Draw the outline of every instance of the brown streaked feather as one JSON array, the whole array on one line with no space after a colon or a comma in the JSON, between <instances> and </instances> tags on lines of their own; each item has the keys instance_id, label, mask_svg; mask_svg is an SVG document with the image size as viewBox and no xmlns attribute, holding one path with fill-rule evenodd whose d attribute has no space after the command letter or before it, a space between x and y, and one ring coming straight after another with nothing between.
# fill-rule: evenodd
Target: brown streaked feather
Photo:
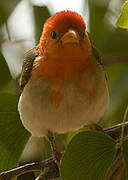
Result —
<instances>
[{"instance_id":1,"label":"brown streaked feather","mask_svg":"<svg viewBox=\"0 0 128 180\"><path fill-rule=\"evenodd\" d=\"M99 54L99 53L96 48L92 45L92 54L95 58L97 60L98 64L102 65L104 68L101 57Z\"/></svg>"},{"instance_id":2,"label":"brown streaked feather","mask_svg":"<svg viewBox=\"0 0 128 180\"><path fill-rule=\"evenodd\" d=\"M102 66L103 70L104 71L106 80L107 80L107 78L106 74L104 70L104 66L100 55L97 49L92 45L92 54L95 58L98 64Z\"/></svg>"},{"instance_id":3,"label":"brown streaked feather","mask_svg":"<svg viewBox=\"0 0 128 180\"><path fill-rule=\"evenodd\" d=\"M20 80L20 94L21 94L25 86L28 82L31 76L31 72L33 68L33 64L35 59L38 55L38 46L35 47L27 52L25 55L22 67L22 70Z\"/></svg>"}]
</instances>

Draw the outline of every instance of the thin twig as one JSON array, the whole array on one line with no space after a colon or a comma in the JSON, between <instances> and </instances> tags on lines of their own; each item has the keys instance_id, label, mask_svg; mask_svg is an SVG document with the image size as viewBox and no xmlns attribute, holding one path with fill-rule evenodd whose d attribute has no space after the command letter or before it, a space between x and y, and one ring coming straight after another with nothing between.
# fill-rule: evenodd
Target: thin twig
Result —
<instances>
[{"instance_id":1,"label":"thin twig","mask_svg":"<svg viewBox=\"0 0 128 180\"><path fill-rule=\"evenodd\" d=\"M106 128L104 129L105 133L109 135L116 140L119 140L121 136L122 123L117 125L116 125L109 128ZM124 126L124 138L127 138L128 134L128 122L126 122Z\"/></svg>"},{"instance_id":2,"label":"thin twig","mask_svg":"<svg viewBox=\"0 0 128 180\"><path fill-rule=\"evenodd\" d=\"M10 178L18 176L28 172L37 171L41 171L48 167L52 168L52 165L55 170L55 165L54 165L55 163L53 158L50 159L46 160L47 161L36 162L30 163L16 168L2 173L0 175L0 180L9 180Z\"/></svg>"},{"instance_id":3,"label":"thin twig","mask_svg":"<svg viewBox=\"0 0 128 180\"><path fill-rule=\"evenodd\" d=\"M124 114L122 126L121 133L120 142L120 146L122 146L123 142L124 134L125 124L128 112L128 106L127 106Z\"/></svg>"}]
</instances>

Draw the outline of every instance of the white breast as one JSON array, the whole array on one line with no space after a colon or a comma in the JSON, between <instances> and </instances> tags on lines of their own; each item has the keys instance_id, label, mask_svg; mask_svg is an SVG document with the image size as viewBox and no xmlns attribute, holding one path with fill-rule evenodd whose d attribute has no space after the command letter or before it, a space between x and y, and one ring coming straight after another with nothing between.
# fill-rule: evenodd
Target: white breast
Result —
<instances>
[{"instance_id":1,"label":"white breast","mask_svg":"<svg viewBox=\"0 0 128 180\"><path fill-rule=\"evenodd\" d=\"M104 75L104 73L100 68L96 73L98 74L97 79L98 79L97 88L96 86L97 91L97 95L91 103L87 97L79 92L77 88L74 84L70 84L62 89L64 95L62 101L57 108L54 103L50 100L49 88L50 88L48 84L42 82L42 80L37 79L36 75L33 75L24 89L19 101L18 108L20 114L21 120L25 128L29 131L35 136L42 136L46 135L48 130L50 130L54 132L63 133L68 131L72 131L80 128L84 125L88 123L94 122L96 123L103 115L108 105L109 99L108 92ZM92 83L91 80L90 78L90 83Z\"/></svg>"}]
</instances>

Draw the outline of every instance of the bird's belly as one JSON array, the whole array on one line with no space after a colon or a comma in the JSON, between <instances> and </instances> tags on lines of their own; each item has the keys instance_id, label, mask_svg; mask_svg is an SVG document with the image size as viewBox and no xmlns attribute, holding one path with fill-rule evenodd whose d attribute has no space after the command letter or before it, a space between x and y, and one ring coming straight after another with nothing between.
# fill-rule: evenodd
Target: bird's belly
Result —
<instances>
[{"instance_id":1,"label":"bird's belly","mask_svg":"<svg viewBox=\"0 0 128 180\"><path fill-rule=\"evenodd\" d=\"M32 90L32 88L30 84L31 82L26 85L22 94L19 101L18 108L20 114L21 120L25 128L31 132L33 136L42 136L46 135L48 130L59 133L64 133L68 131L72 131L78 129L84 125L88 123L95 122L97 122L99 119L104 113L108 104L108 94L106 86L104 90L104 95L101 96L100 92L98 93L92 101L84 94L78 91L78 90L74 85L70 85L64 88L63 91L63 96L59 105L55 105L57 104L55 102L51 100L51 96L49 92L49 87L46 85L43 86L43 89L39 88L40 89L34 88L34 90Z\"/></svg>"}]
</instances>

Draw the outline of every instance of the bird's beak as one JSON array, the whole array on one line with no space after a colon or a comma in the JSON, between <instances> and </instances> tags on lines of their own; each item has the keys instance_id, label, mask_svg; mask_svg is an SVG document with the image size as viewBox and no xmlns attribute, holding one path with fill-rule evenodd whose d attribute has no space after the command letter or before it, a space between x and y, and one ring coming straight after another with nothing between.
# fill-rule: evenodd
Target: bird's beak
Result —
<instances>
[{"instance_id":1,"label":"bird's beak","mask_svg":"<svg viewBox=\"0 0 128 180\"><path fill-rule=\"evenodd\" d=\"M79 36L79 34L77 32L73 30L70 30L64 34L61 38L62 43L63 45L68 44L78 44L80 39Z\"/></svg>"}]
</instances>

